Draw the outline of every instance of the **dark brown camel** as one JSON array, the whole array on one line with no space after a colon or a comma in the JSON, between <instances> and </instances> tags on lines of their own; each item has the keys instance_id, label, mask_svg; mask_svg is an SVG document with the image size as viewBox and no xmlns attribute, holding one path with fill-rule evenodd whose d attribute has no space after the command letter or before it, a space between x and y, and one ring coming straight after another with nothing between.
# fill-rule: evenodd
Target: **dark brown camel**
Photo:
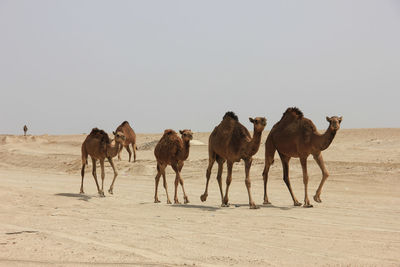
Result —
<instances>
[{"instance_id":1,"label":"dark brown camel","mask_svg":"<svg viewBox=\"0 0 400 267\"><path fill-rule=\"evenodd\" d=\"M121 132L113 132L115 138L112 140L110 140L107 133L97 128L93 128L91 132L86 138L82 145L81 149L82 153L82 164L81 175L82 177L80 193L84 194L83 185L85 171L85 167L87 164L87 159L89 154L92 160L92 173L95 180L99 195L104 197L104 192L103 188L105 175L104 166L104 162L105 158L107 158L114 171L114 177L109 190L108 190L110 194L113 194L113 189L114 183L118 174L115 168L112 158L116 156L122 145L125 140L125 135ZM97 178L96 169L96 162L98 159L100 161L101 171L102 184L100 189Z\"/></svg>"},{"instance_id":2,"label":"dark brown camel","mask_svg":"<svg viewBox=\"0 0 400 267\"><path fill-rule=\"evenodd\" d=\"M315 202L321 202L320 196L322 187L329 175L325 167L321 152L329 147L339 129L343 117L325 117L329 124L328 128L324 134L320 134L311 120L304 118L303 113L297 108L288 108L283 115L280 121L273 126L267 138L265 146L265 166L263 174L264 180L264 204L270 204L267 195L267 185L269 169L274 160L275 151L277 150L281 159L283 170L283 178L296 207L301 205L294 195L292 190L289 178L289 161L291 157L300 158L303 174L303 180L305 193L304 202L304 207L312 207L308 197L307 187L309 178L307 172L307 158L311 153L322 171L322 179L314 197Z\"/></svg>"},{"instance_id":3,"label":"dark brown camel","mask_svg":"<svg viewBox=\"0 0 400 267\"><path fill-rule=\"evenodd\" d=\"M28 128L25 124L23 128L24 134L25 137L28 130Z\"/></svg>"},{"instance_id":4,"label":"dark brown camel","mask_svg":"<svg viewBox=\"0 0 400 267\"><path fill-rule=\"evenodd\" d=\"M165 173L165 169L167 165L171 165L176 174L175 183L174 203L179 204L177 195L177 191L178 183L181 184L184 196L184 202L186 205L189 201L184 188L184 182L180 174L185 161L189 155L190 145L190 141L193 137L191 130L183 130L179 131L181 135L181 139L176 132L170 129L167 129L156 146L154 152L157 162L157 174L155 178L155 191L154 202L159 204L158 193L158 186L161 174L163 177L163 184L166 192L167 198L167 204L171 204L171 202L168 194L166 178Z\"/></svg>"},{"instance_id":5,"label":"dark brown camel","mask_svg":"<svg viewBox=\"0 0 400 267\"><path fill-rule=\"evenodd\" d=\"M252 157L258 150L260 145L262 133L266 125L266 118L262 117L258 117L254 119L250 118L249 119L254 125L254 132L252 137L247 129L238 121L238 117L232 112L227 112L224 116L222 122L214 129L209 138L209 163L206 175L206 185L204 194L200 197L202 202L206 201L208 194L208 186L212 168L215 161L218 163L218 171L217 178L219 186L222 204L222 206L229 206L229 200L228 195L229 189L232 179L232 168L234 162L239 162L242 158L245 163L245 183L247 188L249 199L249 204L252 209L257 208L252 198L250 189L251 185L249 173L252 162ZM223 165L226 160L227 162L228 172L226 180L226 191L225 196L223 195L222 184L222 177Z\"/></svg>"},{"instance_id":6,"label":"dark brown camel","mask_svg":"<svg viewBox=\"0 0 400 267\"><path fill-rule=\"evenodd\" d=\"M116 132L120 131L121 132L124 134L126 138L124 142L123 147L125 147L129 154L129 162L131 161L131 157L132 153L129 146L131 143L134 156L134 162L136 162L136 152L137 148L136 143L136 135L134 131L126 120L122 124L117 127ZM119 151L118 155L118 159L121 160L121 155L120 157L121 151Z\"/></svg>"}]
</instances>

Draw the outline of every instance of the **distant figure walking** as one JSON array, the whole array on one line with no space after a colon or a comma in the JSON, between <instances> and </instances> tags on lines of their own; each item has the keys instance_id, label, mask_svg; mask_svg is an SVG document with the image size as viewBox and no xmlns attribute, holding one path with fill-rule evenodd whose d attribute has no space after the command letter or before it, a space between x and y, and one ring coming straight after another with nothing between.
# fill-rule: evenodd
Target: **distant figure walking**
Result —
<instances>
[{"instance_id":1,"label":"distant figure walking","mask_svg":"<svg viewBox=\"0 0 400 267\"><path fill-rule=\"evenodd\" d=\"M267 195L268 170L274 161L274 157L275 151L278 151L283 167L283 179L290 193L294 203L294 207L302 205L296 198L292 190L289 177L289 161L291 157L300 158L303 174L303 180L305 193L304 200L304 207L313 207L310 203L308 196L308 188L307 157L311 154L322 171L322 179L314 197L315 202L321 202L320 196L323 185L328 177L328 173L325 167L321 152L329 147L340 127L343 118L335 116L326 118L329 124L328 129L322 134L318 133L316 127L311 120L304 117L302 112L297 107L292 108L288 108L283 115L280 121L275 124L268 135L265 145L265 166L263 174L264 182L264 204L270 204Z\"/></svg>"},{"instance_id":2,"label":"distant figure walking","mask_svg":"<svg viewBox=\"0 0 400 267\"><path fill-rule=\"evenodd\" d=\"M112 158L116 156L120 150L124 141L125 141L125 135L121 132L113 132L114 136L114 140L110 140L108 134L102 130L97 129L99 128L94 128L91 132L86 138L82 145L81 149L82 155L82 165L81 174L82 178L80 192L82 194L84 193L83 186L84 177L85 171L85 167L87 164L88 155L90 155L92 160L92 173L95 180L99 195L104 197L104 190L103 190L105 174L104 165L104 161L106 157L114 171L114 177L108 192L113 195L113 189L114 183L118 174L115 168ZM100 189L97 178L96 169L96 162L98 159L100 161L101 171L102 184Z\"/></svg>"},{"instance_id":3,"label":"distant figure walking","mask_svg":"<svg viewBox=\"0 0 400 267\"><path fill-rule=\"evenodd\" d=\"M23 128L24 134L25 137L28 130L28 128L25 124Z\"/></svg>"},{"instance_id":4,"label":"distant figure walking","mask_svg":"<svg viewBox=\"0 0 400 267\"><path fill-rule=\"evenodd\" d=\"M136 143L136 135L134 131L126 120L121 125L117 127L116 132L120 131L121 132L125 135L126 138L121 149L118 153L118 159L121 160L121 156L120 156L122 148L125 147L129 154L129 163L131 160L131 155L132 153L129 147L130 143L132 146L132 148L134 156L134 162L136 162L136 152L137 148Z\"/></svg>"},{"instance_id":5,"label":"distant figure walking","mask_svg":"<svg viewBox=\"0 0 400 267\"><path fill-rule=\"evenodd\" d=\"M184 188L184 183L180 173L184 164L184 161L188 158L189 154L190 145L190 141L193 137L191 130L180 130L181 137L173 130L167 129L156 146L154 152L157 162L157 174L155 178L155 191L154 202L159 204L158 193L158 186L161 174L163 177L163 184L166 192L167 198L167 204L171 204L171 202L168 194L166 178L165 173L165 169L167 165L171 165L176 174L175 183L174 203L179 204L177 195L177 191L178 183L181 184L184 196L184 202L186 205L189 201Z\"/></svg>"}]
</instances>

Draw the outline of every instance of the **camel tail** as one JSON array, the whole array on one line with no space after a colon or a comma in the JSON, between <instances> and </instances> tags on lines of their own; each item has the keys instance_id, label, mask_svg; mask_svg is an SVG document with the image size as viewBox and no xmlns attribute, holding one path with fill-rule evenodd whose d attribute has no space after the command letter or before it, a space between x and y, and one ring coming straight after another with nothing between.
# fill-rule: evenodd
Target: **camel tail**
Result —
<instances>
[{"instance_id":1,"label":"camel tail","mask_svg":"<svg viewBox=\"0 0 400 267\"><path fill-rule=\"evenodd\" d=\"M82 158L82 165L87 165L88 163L87 158L88 160L88 154L85 146L83 144L81 150L82 154L81 152L82 156L81 154Z\"/></svg>"}]
</instances>

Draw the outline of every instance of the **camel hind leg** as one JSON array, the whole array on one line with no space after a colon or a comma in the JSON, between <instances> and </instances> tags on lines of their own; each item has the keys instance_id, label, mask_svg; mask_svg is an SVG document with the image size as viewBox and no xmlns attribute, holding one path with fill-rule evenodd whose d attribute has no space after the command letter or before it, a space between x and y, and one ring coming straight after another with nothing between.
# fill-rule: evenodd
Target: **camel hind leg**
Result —
<instances>
[{"instance_id":1,"label":"camel hind leg","mask_svg":"<svg viewBox=\"0 0 400 267\"><path fill-rule=\"evenodd\" d=\"M81 174L82 179L81 181L80 194L84 194L83 185L84 177L85 173L85 169L86 163L85 161L82 165Z\"/></svg>"},{"instance_id":2,"label":"camel hind leg","mask_svg":"<svg viewBox=\"0 0 400 267\"><path fill-rule=\"evenodd\" d=\"M222 202L221 206L224 207L229 207L229 196L228 198L229 189L232 179L232 174L233 162L227 161L227 171L226 186L226 190L225 195Z\"/></svg>"},{"instance_id":3,"label":"camel hind leg","mask_svg":"<svg viewBox=\"0 0 400 267\"><path fill-rule=\"evenodd\" d=\"M132 153L130 149L129 145L128 145L125 147L129 155L129 159L128 162L132 161L131 160Z\"/></svg>"},{"instance_id":4,"label":"camel hind leg","mask_svg":"<svg viewBox=\"0 0 400 267\"><path fill-rule=\"evenodd\" d=\"M113 187L116 179L118 175L118 173L114 165L113 160L111 157L109 157L107 158L112 168L114 173L114 177L112 182L108 191L111 194L113 194Z\"/></svg>"},{"instance_id":5,"label":"camel hind leg","mask_svg":"<svg viewBox=\"0 0 400 267\"><path fill-rule=\"evenodd\" d=\"M97 188L98 192L100 196L104 196L104 193L101 192L98 182L97 178L96 167L96 159L92 158L92 174L94 178Z\"/></svg>"},{"instance_id":6,"label":"camel hind leg","mask_svg":"<svg viewBox=\"0 0 400 267\"><path fill-rule=\"evenodd\" d=\"M302 204L298 201L293 192L291 186L289 176L289 163L290 157L288 157L283 154L279 153L279 155L281 159L283 170L283 179L290 193L295 206L301 206Z\"/></svg>"},{"instance_id":7,"label":"camel hind leg","mask_svg":"<svg viewBox=\"0 0 400 267\"><path fill-rule=\"evenodd\" d=\"M134 157L134 161L132 162L136 162L136 153L137 147L135 143L132 143L132 148Z\"/></svg>"},{"instance_id":8,"label":"camel hind leg","mask_svg":"<svg viewBox=\"0 0 400 267\"><path fill-rule=\"evenodd\" d=\"M267 186L269 170L274 161L274 157L276 150L276 149L270 138L267 138L267 140L265 146L265 164L263 172L264 188L264 200L263 204L265 205L267 204L271 204L268 199L267 192Z\"/></svg>"},{"instance_id":9,"label":"camel hind leg","mask_svg":"<svg viewBox=\"0 0 400 267\"><path fill-rule=\"evenodd\" d=\"M208 196L208 187L211 174L211 171L214 163L216 159L216 155L213 151L209 151L209 162L208 167L206 173L206 183L205 192L200 197L200 198L202 202L206 201L206 200Z\"/></svg>"},{"instance_id":10,"label":"camel hind leg","mask_svg":"<svg viewBox=\"0 0 400 267\"><path fill-rule=\"evenodd\" d=\"M189 202L188 197L185 191L184 187L184 183L183 179L181 175L181 171L184 165L184 162L183 161L178 163L179 179L180 177L179 181L183 191L184 197L184 204L190 203Z\"/></svg>"},{"instance_id":11,"label":"camel hind leg","mask_svg":"<svg viewBox=\"0 0 400 267\"><path fill-rule=\"evenodd\" d=\"M222 181L222 177L223 167L225 160L217 155L216 160L218 164L218 168L217 179L220 191L221 199L221 201L223 201L224 195L223 196Z\"/></svg>"},{"instance_id":12,"label":"camel hind leg","mask_svg":"<svg viewBox=\"0 0 400 267\"><path fill-rule=\"evenodd\" d=\"M161 175L161 167L159 163L157 163L157 174L155 178L155 188L154 203L160 203L160 201L158 197L158 186Z\"/></svg>"}]
</instances>

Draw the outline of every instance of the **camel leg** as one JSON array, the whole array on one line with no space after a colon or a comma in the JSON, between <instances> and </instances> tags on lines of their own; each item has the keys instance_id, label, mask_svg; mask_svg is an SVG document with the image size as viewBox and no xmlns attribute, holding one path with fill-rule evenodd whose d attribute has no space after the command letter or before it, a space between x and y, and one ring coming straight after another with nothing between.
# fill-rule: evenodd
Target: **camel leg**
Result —
<instances>
[{"instance_id":1,"label":"camel leg","mask_svg":"<svg viewBox=\"0 0 400 267\"><path fill-rule=\"evenodd\" d=\"M105 197L104 196L104 186L105 172L104 163L104 159L100 159L101 173L102 184L101 187L101 196Z\"/></svg>"},{"instance_id":2,"label":"camel leg","mask_svg":"<svg viewBox=\"0 0 400 267\"><path fill-rule=\"evenodd\" d=\"M163 165L161 168L161 173L163 177L163 185L165 189L167 198L167 204L171 204L171 202L168 192L167 183L166 178L165 169L167 165Z\"/></svg>"},{"instance_id":3,"label":"camel leg","mask_svg":"<svg viewBox=\"0 0 400 267\"><path fill-rule=\"evenodd\" d=\"M222 202L222 207L229 207L229 199L228 195L229 189L232 179L232 174L233 162L227 161L227 170L226 187L226 192Z\"/></svg>"},{"instance_id":4,"label":"camel leg","mask_svg":"<svg viewBox=\"0 0 400 267\"><path fill-rule=\"evenodd\" d=\"M295 197L291 187L289 176L289 163L290 157L288 157L280 153L279 154L281 159L283 170L283 179L290 193L294 203L294 206L300 206L302 205Z\"/></svg>"},{"instance_id":5,"label":"camel leg","mask_svg":"<svg viewBox=\"0 0 400 267\"><path fill-rule=\"evenodd\" d=\"M134 145L132 142L132 148L134 156L134 162L136 162L136 152L137 148L135 143Z\"/></svg>"},{"instance_id":6,"label":"camel leg","mask_svg":"<svg viewBox=\"0 0 400 267\"><path fill-rule=\"evenodd\" d=\"M104 192L102 195L102 193L99 186L97 178L96 167L96 159L92 158L92 174L95 180L96 185L98 190L98 192L100 196L104 196Z\"/></svg>"},{"instance_id":7,"label":"camel leg","mask_svg":"<svg viewBox=\"0 0 400 267\"><path fill-rule=\"evenodd\" d=\"M205 192L200 197L200 198L202 202L206 201L206 200L208 196L208 187L211 174L211 171L214 163L216 159L216 154L212 152L209 152L209 164L206 173L206 183Z\"/></svg>"},{"instance_id":8,"label":"camel leg","mask_svg":"<svg viewBox=\"0 0 400 267\"><path fill-rule=\"evenodd\" d=\"M318 154L314 155L313 156L315 161L316 161L320 168L322 172L322 179L314 197L314 200L319 203L322 202L320 198L321 191L324 184L329 175L328 171L326 169L321 153Z\"/></svg>"},{"instance_id":9,"label":"camel leg","mask_svg":"<svg viewBox=\"0 0 400 267\"><path fill-rule=\"evenodd\" d=\"M223 197L224 197L223 193L222 184L222 179L223 165L225 161L221 158L219 157L217 158L218 168L217 179L219 186L221 198L222 203L223 201Z\"/></svg>"},{"instance_id":10,"label":"camel leg","mask_svg":"<svg viewBox=\"0 0 400 267\"><path fill-rule=\"evenodd\" d=\"M264 187L264 200L263 204L265 205L267 204L271 204L268 199L267 192L267 186L269 170L274 161L274 157L276 149L272 142L270 138L267 138L266 144L265 147L265 165L263 173Z\"/></svg>"},{"instance_id":11,"label":"camel leg","mask_svg":"<svg viewBox=\"0 0 400 267\"><path fill-rule=\"evenodd\" d=\"M184 165L184 162L183 161L178 163L179 179L180 177L179 181L183 191L184 197L184 204L185 204L189 203L188 196L186 194L184 187L184 182L182 177L181 176L181 171Z\"/></svg>"},{"instance_id":12,"label":"camel leg","mask_svg":"<svg viewBox=\"0 0 400 267\"><path fill-rule=\"evenodd\" d=\"M179 199L178 201L177 191L178 185L180 181L180 177L179 170L177 164L178 163L172 163L171 166L172 167L176 174L175 182L174 183L175 187L174 198L174 204L180 204Z\"/></svg>"},{"instance_id":13,"label":"camel leg","mask_svg":"<svg viewBox=\"0 0 400 267\"><path fill-rule=\"evenodd\" d=\"M84 163L82 164L81 175L82 178L81 183L80 194L84 194L83 185L84 178L85 172L85 168L86 164Z\"/></svg>"},{"instance_id":14,"label":"camel leg","mask_svg":"<svg viewBox=\"0 0 400 267\"><path fill-rule=\"evenodd\" d=\"M250 209L256 209L258 208L255 204L252 198L251 191L251 182L249 174L252 162L252 160L251 158L245 160L245 177L246 175L245 182L248 193L249 199L249 203Z\"/></svg>"},{"instance_id":15,"label":"camel leg","mask_svg":"<svg viewBox=\"0 0 400 267\"><path fill-rule=\"evenodd\" d=\"M160 164L157 163L157 174L155 178L155 188L154 203L160 203L158 196L158 186L161 174L161 168Z\"/></svg>"},{"instance_id":16,"label":"camel leg","mask_svg":"<svg viewBox=\"0 0 400 267\"><path fill-rule=\"evenodd\" d=\"M118 173L113 162L113 159L110 157L107 158L112 168L113 168L114 176L113 180L108 191L111 194L113 194L113 189L114 183L116 179L116 178L118 175Z\"/></svg>"},{"instance_id":17,"label":"camel leg","mask_svg":"<svg viewBox=\"0 0 400 267\"><path fill-rule=\"evenodd\" d=\"M118 160L121 160L121 153L124 147L125 146L121 146L121 147L118 152Z\"/></svg>"},{"instance_id":18,"label":"camel leg","mask_svg":"<svg viewBox=\"0 0 400 267\"><path fill-rule=\"evenodd\" d=\"M132 153L130 149L129 145L128 145L125 147L129 155L129 159L128 162L132 161L131 160L131 157Z\"/></svg>"},{"instance_id":19,"label":"camel leg","mask_svg":"<svg viewBox=\"0 0 400 267\"><path fill-rule=\"evenodd\" d=\"M300 160L302 168L303 174L303 179L305 194L304 199L304 203L303 207L307 208L312 207L314 206L312 204L311 206L308 196L308 181L309 179L307 171L307 157L301 157Z\"/></svg>"}]
</instances>

